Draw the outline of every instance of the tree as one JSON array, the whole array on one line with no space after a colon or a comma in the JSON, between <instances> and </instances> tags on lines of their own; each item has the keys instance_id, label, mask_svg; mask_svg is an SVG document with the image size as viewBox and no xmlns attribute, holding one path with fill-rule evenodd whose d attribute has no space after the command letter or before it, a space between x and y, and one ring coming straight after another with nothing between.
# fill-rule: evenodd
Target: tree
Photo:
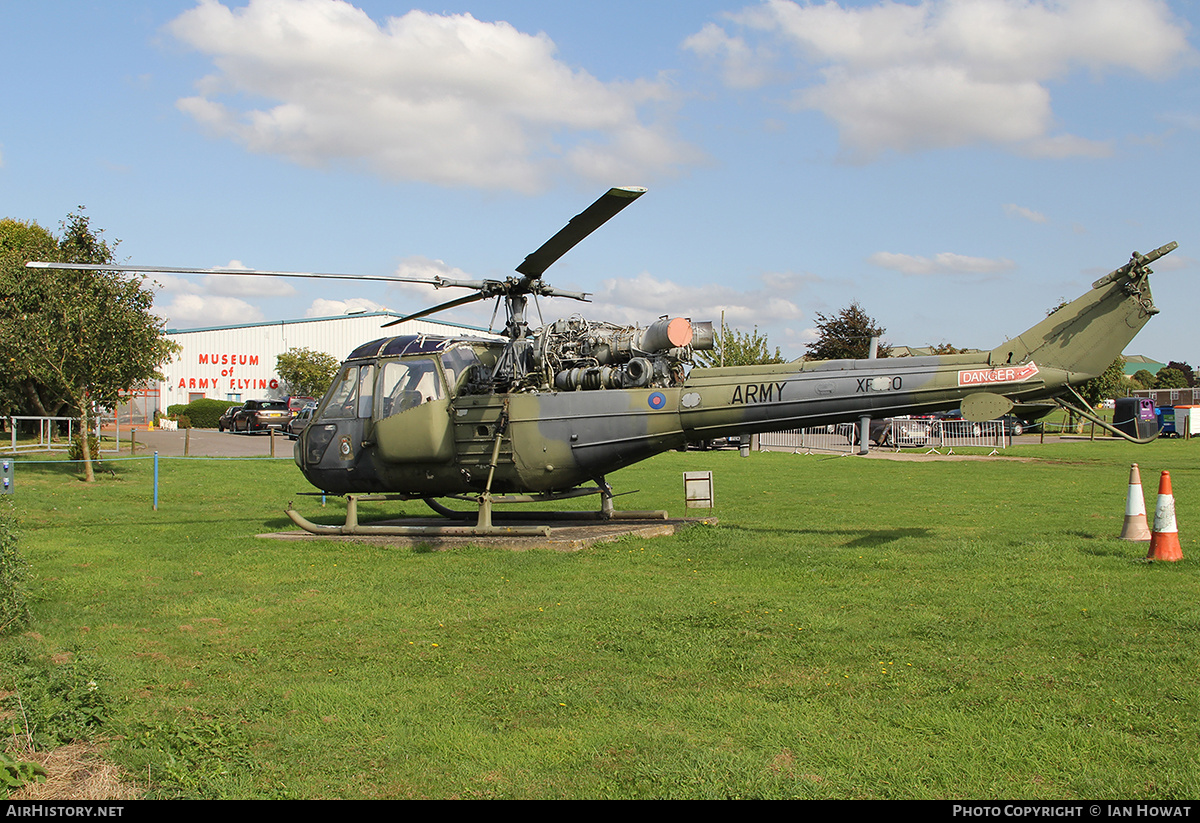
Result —
<instances>
[{"instance_id":1,"label":"tree","mask_svg":"<svg viewBox=\"0 0 1200 823\"><path fill-rule=\"evenodd\" d=\"M7 356L10 370L60 396L80 414L85 480L94 481L87 433L89 412L93 405L115 405L122 394L152 379L161 379L158 369L177 347L162 334L163 321L151 312L153 293L137 280L111 271L53 270L30 270L23 267L7 269L0 287L0 355ZM82 213L71 213L62 225L63 234L53 249L41 248L52 261L103 265L113 262L115 243L111 247Z\"/></svg>"},{"instance_id":2,"label":"tree","mask_svg":"<svg viewBox=\"0 0 1200 823\"><path fill-rule=\"evenodd\" d=\"M288 388L289 394L310 397L322 397L332 382L341 362L329 354L304 348L291 348L284 353L277 356L276 371Z\"/></svg>"},{"instance_id":3,"label":"tree","mask_svg":"<svg viewBox=\"0 0 1200 823\"><path fill-rule=\"evenodd\" d=\"M1099 376L1083 383L1078 390L1080 394L1090 405L1095 406L1103 400L1128 395L1130 389L1129 380L1124 374L1125 362L1124 356L1118 356Z\"/></svg>"},{"instance_id":4,"label":"tree","mask_svg":"<svg viewBox=\"0 0 1200 823\"><path fill-rule=\"evenodd\" d=\"M752 333L744 333L732 327L724 326L714 338L714 349L710 351L698 351L695 356L701 365L706 367L755 365L786 362L777 346L771 354L766 335L759 332L756 326Z\"/></svg>"},{"instance_id":5,"label":"tree","mask_svg":"<svg viewBox=\"0 0 1200 823\"><path fill-rule=\"evenodd\" d=\"M1183 376L1188 387L1194 387L1196 384L1195 373L1191 366L1186 362L1174 361L1167 362L1167 368L1173 369L1179 371Z\"/></svg>"},{"instance_id":6,"label":"tree","mask_svg":"<svg viewBox=\"0 0 1200 823\"><path fill-rule=\"evenodd\" d=\"M829 316L817 313L818 339L807 346L805 357L811 360L854 359L866 359L869 354L870 338L875 337L881 338L886 330L865 312L856 300L835 315ZM877 356L888 357L892 348L881 342L878 347Z\"/></svg>"},{"instance_id":7,"label":"tree","mask_svg":"<svg viewBox=\"0 0 1200 823\"><path fill-rule=\"evenodd\" d=\"M968 349L956 347L948 343L942 343L931 347L931 353L935 355L956 354L966 352Z\"/></svg>"},{"instance_id":8,"label":"tree","mask_svg":"<svg viewBox=\"0 0 1200 823\"><path fill-rule=\"evenodd\" d=\"M1147 389L1153 388L1155 383L1155 378L1153 373L1146 369L1139 369L1132 377L1142 388Z\"/></svg>"},{"instance_id":9,"label":"tree","mask_svg":"<svg viewBox=\"0 0 1200 823\"><path fill-rule=\"evenodd\" d=\"M1155 377L1154 388L1161 389L1179 389L1188 387L1187 379L1183 372L1177 369L1169 367L1165 367L1158 371Z\"/></svg>"},{"instance_id":10,"label":"tree","mask_svg":"<svg viewBox=\"0 0 1200 823\"><path fill-rule=\"evenodd\" d=\"M41 283L23 267L28 260L56 260L58 255L58 242L50 232L35 222L26 222L5 218L0 221L0 318L21 314L16 303L18 293L33 291L29 299L39 299ZM66 402L61 392L57 392L37 379L36 371L27 360L18 357L17 343L24 332L19 322L4 327L0 340L0 415L29 414L52 416L63 413Z\"/></svg>"}]
</instances>

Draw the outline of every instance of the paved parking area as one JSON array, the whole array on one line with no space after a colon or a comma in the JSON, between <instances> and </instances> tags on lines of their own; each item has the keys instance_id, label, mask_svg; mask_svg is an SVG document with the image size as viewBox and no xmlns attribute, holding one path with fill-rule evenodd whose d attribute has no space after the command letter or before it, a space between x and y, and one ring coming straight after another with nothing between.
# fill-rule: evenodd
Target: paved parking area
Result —
<instances>
[{"instance_id":1,"label":"paved parking area","mask_svg":"<svg viewBox=\"0 0 1200 823\"><path fill-rule=\"evenodd\" d=\"M133 436L137 455L147 455L156 451L162 456L182 456L186 453L190 456L245 457L250 456L271 456L273 439L275 457L290 457L293 452L293 442L284 435L263 433L237 434L209 429L195 429L175 431L165 431L156 429L151 431L137 431ZM121 432L121 453L128 456L130 447L130 432Z\"/></svg>"}]
</instances>

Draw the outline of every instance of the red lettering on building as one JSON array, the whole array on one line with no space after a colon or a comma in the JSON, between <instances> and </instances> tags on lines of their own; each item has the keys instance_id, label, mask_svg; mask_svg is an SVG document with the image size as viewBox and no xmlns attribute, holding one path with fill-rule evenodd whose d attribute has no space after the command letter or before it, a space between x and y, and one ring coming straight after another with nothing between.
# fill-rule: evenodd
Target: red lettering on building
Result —
<instances>
[{"instance_id":1,"label":"red lettering on building","mask_svg":"<svg viewBox=\"0 0 1200 823\"><path fill-rule=\"evenodd\" d=\"M257 366L260 362L260 356L255 354L250 354L228 353L224 354L210 353L202 353L198 355L198 365L246 365Z\"/></svg>"}]
</instances>

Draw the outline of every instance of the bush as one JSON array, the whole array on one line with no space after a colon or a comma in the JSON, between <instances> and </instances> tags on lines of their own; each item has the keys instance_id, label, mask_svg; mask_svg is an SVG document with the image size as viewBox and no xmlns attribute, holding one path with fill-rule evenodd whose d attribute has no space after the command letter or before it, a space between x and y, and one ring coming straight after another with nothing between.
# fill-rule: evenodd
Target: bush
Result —
<instances>
[{"instance_id":1,"label":"bush","mask_svg":"<svg viewBox=\"0 0 1200 823\"><path fill-rule=\"evenodd\" d=\"M177 404L169 405L167 411L169 416L177 419L181 428L195 427L200 428L216 428L218 424L218 419L225 410L231 406L241 405L235 401L226 401L207 398L200 398L185 405ZM186 417L187 425L183 422Z\"/></svg>"},{"instance_id":2,"label":"bush","mask_svg":"<svg viewBox=\"0 0 1200 823\"><path fill-rule=\"evenodd\" d=\"M29 619L29 597L27 585L30 574L28 564L18 550L18 533L12 504L7 497L0 499L0 635L15 631L25 626Z\"/></svg>"},{"instance_id":3,"label":"bush","mask_svg":"<svg viewBox=\"0 0 1200 823\"><path fill-rule=\"evenodd\" d=\"M68 453L69 459L77 461L83 459L83 448L81 435L74 435ZM99 461L100 457L100 444L98 438L93 434L88 434L88 442L90 453L90 458L94 461Z\"/></svg>"},{"instance_id":4,"label":"bush","mask_svg":"<svg viewBox=\"0 0 1200 823\"><path fill-rule=\"evenodd\" d=\"M46 769L35 763L15 760L0 751L0 798L9 798L12 791L16 790L28 783L44 781L47 776Z\"/></svg>"},{"instance_id":5,"label":"bush","mask_svg":"<svg viewBox=\"0 0 1200 823\"><path fill-rule=\"evenodd\" d=\"M75 741L91 739L104 724L108 715L107 680L99 663L76 649L69 649L49 657L30 642L16 642L4 651L0 664L4 687L12 692L0 704L21 717L34 746L40 749L49 749Z\"/></svg>"}]
</instances>

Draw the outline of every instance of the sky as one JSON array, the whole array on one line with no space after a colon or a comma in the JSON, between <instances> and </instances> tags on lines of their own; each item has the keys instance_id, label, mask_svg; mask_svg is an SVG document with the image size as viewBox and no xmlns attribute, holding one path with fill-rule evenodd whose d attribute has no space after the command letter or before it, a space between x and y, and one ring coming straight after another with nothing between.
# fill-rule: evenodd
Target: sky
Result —
<instances>
[{"instance_id":1,"label":"sky","mask_svg":"<svg viewBox=\"0 0 1200 823\"><path fill-rule=\"evenodd\" d=\"M1179 249L1153 266L1157 315L1125 352L1200 365L1200 56L1198 0L1002 0L826 2L707 0L440 2L437 6L367 0L64 0L36 3L0 0L0 215L54 229L79 206L128 265L253 268L415 277L501 278L611 186L642 185L649 191L551 267L544 278L557 288L592 293L592 303L542 298L538 308L545 322L571 315L643 326L666 314L759 330L789 358L802 355L819 319L856 302L883 326L891 345L993 348L1140 252L1177 240ZM332 315L359 309L411 312L461 295L414 284L159 275L155 307L173 329ZM486 328L493 306L484 302L438 316Z\"/></svg>"}]
</instances>

